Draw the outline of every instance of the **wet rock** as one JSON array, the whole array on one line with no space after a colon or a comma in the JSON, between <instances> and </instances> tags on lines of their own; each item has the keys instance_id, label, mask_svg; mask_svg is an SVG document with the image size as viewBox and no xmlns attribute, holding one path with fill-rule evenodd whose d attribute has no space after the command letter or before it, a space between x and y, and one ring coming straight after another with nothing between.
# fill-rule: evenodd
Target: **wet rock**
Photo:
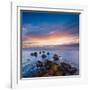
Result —
<instances>
[{"instance_id":1,"label":"wet rock","mask_svg":"<svg viewBox=\"0 0 90 90\"><path fill-rule=\"evenodd\" d=\"M56 54L55 53L53 57L54 61L55 61L59 60L59 56Z\"/></svg>"},{"instance_id":2,"label":"wet rock","mask_svg":"<svg viewBox=\"0 0 90 90\"><path fill-rule=\"evenodd\" d=\"M44 54L42 54L42 59L45 59L47 56Z\"/></svg>"},{"instance_id":3,"label":"wet rock","mask_svg":"<svg viewBox=\"0 0 90 90\"><path fill-rule=\"evenodd\" d=\"M75 67L73 67L70 69L67 70L69 71L72 76L77 70Z\"/></svg>"},{"instance_id":4,"label":"wet rock","mask_svg":"<svg viewBox=\"0 0 90 90\"><path fill-rule=\"evenodd\" d=\"M70 64L65 63L61 63L61 66L63 71L63 75L74 75L74 73L78 70L76 68L71 66Z\"/></svg>"},{"instance_id":5,"label":"wet rock","mask_svg":"<svg viewBox=\"0 0 90 90\"><path fill-rule=\"evenodd\" d=\"M41 54L41 51L38 53Z\"/></svg>"},{"instance_id":6,"label":"wet rock","mask_svg":"<svg viewBox=\"0 0 90 90\"><path fill-rule=\"evenodd\" d=\"M32 56L34 56L34 53L29 54Z\"/></svg>"},{"instance_id":7,"label":"wet rock","mask_svg":"<svg viewBox=\"0 0 90 90\"><path fill-rule=\"evenodd\" d=\"M64 68L62 69L71 69L71 65L63 62L62 64L61 62L61 66Z\"/></svg>"},{"instance_id":8,"label":"wet rock","mask_svg":"<svg viewBox=\"0 0 90 90\"><path fill-rule=\"evenodd\" d=\"M43 67L43 63L40 61L38 61L36 65L38 67Z\"/></svg>"},{"instance_id":9,"label":"wet rock","mask_svg":"<svg viewBox=\"0 0 90 90\"><path fill-rule=\"evenodd\" d=\"M47 51L47 55L50 55L49 51L48 53Z\"/></svg>"},{"instance_id":10,"label":"wet rock","mask_svg":"<svg viewBox=\"0 0 90 90\"><path fill-rule=\"evenodd\" d=\"M23 69L23 77L42 77L57 76L63 76L72 75L76 75L78 71L77 68L71 66L70 64L63 62L59 64L56 64L55 62L48 60L44 59L46 60L42 62L41 61L37 61L36 65L35 63L36 66L35 67L31 69L30 66L31 65L26 65ZM58 60L58 55L54 55L54 60L58 61L56 60ZM46 56L42 56L42 58L46 58ZM35 55L37 56L36 53ZM45 55L44 53L43 55Z\"/></svg>"},{"instance_id":11,"label":"wet rock","mask_svg":"<svg viewBox=\"0 0 90 90\"><path fill-rule=\"evenodd\" d=\"M62 75L62 74L59 70L60 66L59 65L54 63L50 61L47 61L46 64L48 67L45 73L44 71L41 75L42 76L51 76Z\"/></svg>"},{"instance_id":12,"label":"wet rock","mask_svg":"<svg viewBox=\"0 0 90 90\"><path fill-rule=\"evenodd\" d=\"M37 57L38 56L37 52L34 52L34 56Z\"/></svg>"}]
</instances>

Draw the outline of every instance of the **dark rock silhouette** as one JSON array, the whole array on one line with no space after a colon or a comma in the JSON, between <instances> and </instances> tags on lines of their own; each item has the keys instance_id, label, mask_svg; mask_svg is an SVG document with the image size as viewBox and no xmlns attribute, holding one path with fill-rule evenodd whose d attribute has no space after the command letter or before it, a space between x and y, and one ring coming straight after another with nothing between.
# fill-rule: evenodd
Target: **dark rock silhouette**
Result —
<instances>
[{"instance_id":1,"label":"dark rock silhouette","mask_svg":"<svg viewBox=\"0 0 90 90\"><path fill-rule=\"evenodd\" d=\"M59 56L56 54L55 53L53 57L54 61L55 61L59 60Z\"/></svg>"},{"instance_id":2,"label":"dark rock silhouette","mask_svg":"<svg viewBox=\"0 0 90 90\"><path fill-rule=\"evenodd\" d=\"M44 54L42 54L41 58L42 56L42 59L45 59L47 56Z\"/></svg>"},{"instance_id":3,"label":"dark rock silhouette","mask_svg":"<svg viewBox=\"0 0 90 90\"><path fill-rule=\"evenodd\" d=\"M38 53L36 52L32 53L29 55L33 56L37 57L38 55Z\"/></svg>"},{"instance_id":4,"label":"dark rock silhouette","mask_svg":"<svg viewBox=\"0 0 90 90\"><path fill-rule=\"evenodd\" d=\"M38 56L37 52L34 52L34 56L37 57Z\"/></svg>"},{"instance_id":5,"label":"dark rock silhouette","mask_svg":"<svg viewBox=\"0 0 90 90\"><path fill-rule=\"evenodd\" d=\"M36 67L43 67L43 63L40 61L38 61L36 65L38 66Z\"/></svg>"},{"instance_id":6,"label":"dark rock silhouette","mask_svg":"<svg viewBox=\"0 0 90 90\"><path fill-rule=\"evenodd\" d=\"M38 53L41 54L41 51Z\"/></svg>"},{"instance_id":7,"label":"dark rock silhouette","mask_svg":"<svg viewBox=\"0 0 90 90\"><path fill-rule=\"evenodd\" d=\"M34 53L29 54L32 56L34 56Z\"/></svg>"},{"instance_id":8,"label":"dark rock silhouette","mask_svg":"<svg viewBox=\"0 0 90 90\"><path fill-rule=\"evenodd\" d=\"M72 74L76 73L77 69L74 67L73 67L69 64L63 62L62 64L61 62L61 65L64 75L74 75Z\"/></svg>"},{"instance_id":9,"label":"dark rock silhouette","mask_svg":"<svg viewBox=\"0 0 90 90\"><path fill-rule=\"evenodd\" d=\"M48 53L47 51L47 55L50 55L49 51Z\"/></svg>"}]
</instances>

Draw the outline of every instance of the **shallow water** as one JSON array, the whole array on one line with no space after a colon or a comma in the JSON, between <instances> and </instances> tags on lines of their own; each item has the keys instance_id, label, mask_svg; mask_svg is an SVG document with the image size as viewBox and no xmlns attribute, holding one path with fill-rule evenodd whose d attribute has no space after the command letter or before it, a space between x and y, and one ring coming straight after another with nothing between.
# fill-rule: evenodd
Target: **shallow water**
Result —
<instances>
[{"instance_id":1,"label":"shallow water","mask_svg":"<svg viewBox=\"0 0 90 90\"><path fill-rule=\"evenodd\" d=\"M34 64L38 61L43 61L47 59L53 61L53 55L56 54L59 56L60 56L60 60L62 60L59 62L64 62L68 63L73 66L77 68L78 70L79 68L79 49L77 48L73 48L75 49L55 49L57 50L53 49L55 50L52 49L48 50L50 49L46 50L42 49L44 50L37 50L23 49L22 52L22 70L24 71L22 71L24 75L26 72L31 72L33 74L35 70L35 74L37 70L38 72L37 68L38 69L35 65L37 64ZM45 51L45 55L46 55L48 56L44 59L41 58L43 57L41 57L43 53L40 54L39 52L41 51L41 52ZM32 54L33 52L37 52L38 56L37 54L37 57L31 56L31 52ZM47 55L47 52L51 53L49 54L51 55ZM33 68L34 71L32 71Z\"/></svg>"}]
</instances>

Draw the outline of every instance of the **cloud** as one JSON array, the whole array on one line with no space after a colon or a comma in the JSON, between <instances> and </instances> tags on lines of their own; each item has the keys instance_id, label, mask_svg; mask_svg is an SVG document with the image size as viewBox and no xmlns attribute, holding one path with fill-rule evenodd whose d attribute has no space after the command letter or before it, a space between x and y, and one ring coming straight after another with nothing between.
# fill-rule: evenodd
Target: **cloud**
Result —
<instances>
[{"instance_id":1,"label":"cloud","mask_svg":"<svg viewBox=\"0 0 90 90\"><path fill-rule=\"evenodd\" d=\"M42 36L43 37L40 36L36 37L38 36L34 36L30 37L32 36L27 36L26 39L23 40L23 48L28 48L36 46L40 46L53 45L63 45L68 44L72 44L76 43L74 44L79 43L79 36L75 36L64 33L60 33L56 32L58 33L54 32L49 35L46 36L48 37Z\"/></svg>"},{"instance_id":2,"label":"cloud","mask_svg":"<svg viewBox=\"0 0 90 90\"><path fill-rule=\"evenodd\" d=\"M64 34L65 33L70 34L74 34L72 35L77 34L79 33L79 29L76 25L76 28L75 25L71 24L72 25L67 25L66 23L62 25L60 24L53 25L49 24L45 24L37 25L27 24L22 26L22 35L25 36L32 36L30 37L34 36L38 36L36 37L41 36L45 36L49 35L53 33L63 33Z\"/></svg>"}]
</instances>

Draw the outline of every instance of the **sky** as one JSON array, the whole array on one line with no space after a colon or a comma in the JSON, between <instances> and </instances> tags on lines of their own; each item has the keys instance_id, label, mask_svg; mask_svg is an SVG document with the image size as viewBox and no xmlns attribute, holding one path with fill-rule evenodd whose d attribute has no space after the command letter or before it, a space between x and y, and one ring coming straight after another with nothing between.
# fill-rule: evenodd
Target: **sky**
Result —
<instances>
[{"instance_id":1,"label":"sky","mask_svg":"<svg viewBox=\"0 0 90 90\"><path fill-rule=\"evenodd\" d=\"M65 13L61 12L57 13L53 12L48 12L32 11L22 11L21 15L21 19L22 41L22 47L24 48L37 47L42 46L43 48L43 46L64 45L79 44L79 14L77 13Z\"/></svg>"}]
</instances>

